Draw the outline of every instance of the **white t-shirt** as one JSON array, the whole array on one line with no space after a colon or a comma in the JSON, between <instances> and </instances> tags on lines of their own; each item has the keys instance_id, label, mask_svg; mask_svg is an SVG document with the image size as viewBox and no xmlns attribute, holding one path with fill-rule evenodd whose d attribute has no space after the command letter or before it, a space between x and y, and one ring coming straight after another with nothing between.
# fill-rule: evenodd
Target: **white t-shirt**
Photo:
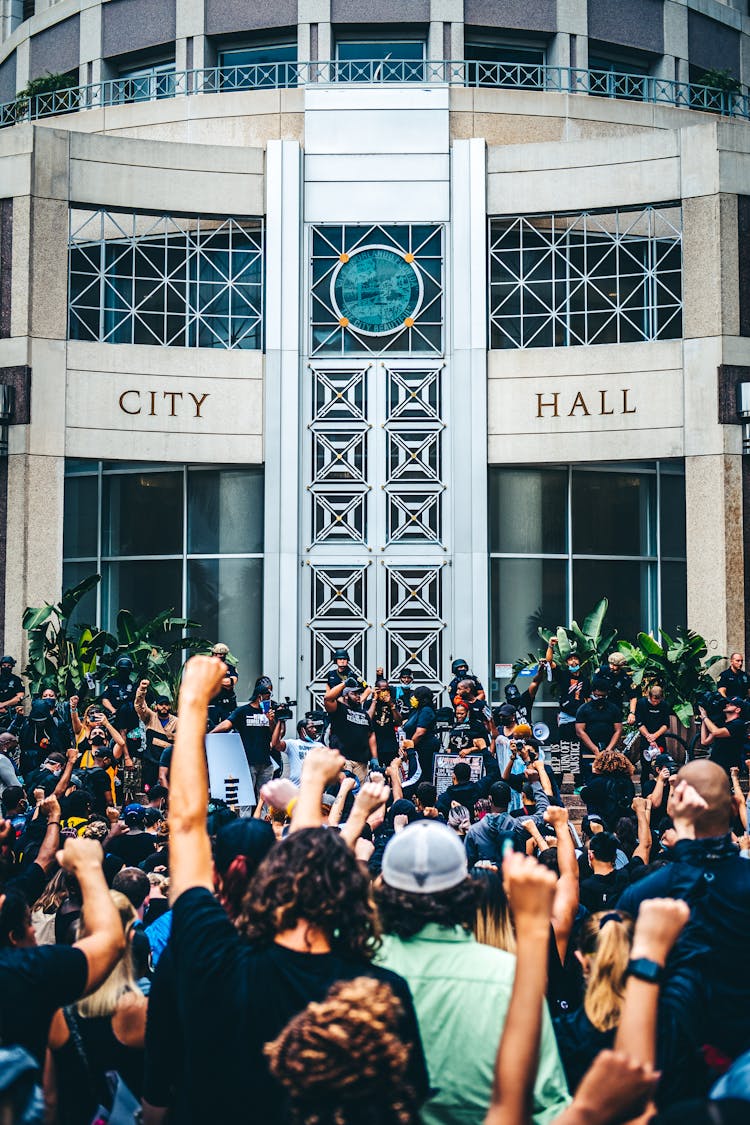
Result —
<instances>
[{"instance_id":1,"label":"white t-shirt","mask_svg":"<svg viewBox=\"0 0 750 1125\"><path fill-rule=\"evenodd\" d=\"M285 746L282 776L291 780L294 784L299 785L301 780L301 772L302 762L307 752L313 747L324 745L318 742L311 742L300 739L284 738Z\"/></svg>"}]
</instances>

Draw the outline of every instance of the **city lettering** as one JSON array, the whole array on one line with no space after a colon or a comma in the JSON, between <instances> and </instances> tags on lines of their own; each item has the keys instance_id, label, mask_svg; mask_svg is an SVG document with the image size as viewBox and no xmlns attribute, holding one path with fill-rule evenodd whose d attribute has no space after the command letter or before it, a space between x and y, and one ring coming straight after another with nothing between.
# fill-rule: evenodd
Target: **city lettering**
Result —
<instances>
[{"instance_id":1,"label":"city lettering","mask_svg":"<svg viewBox=\"0 0 750 1125\"><path fill-rule=\"evenodd\" d=\"M595 392L587 392L577 391L569 401L563 399L561 392L536 393L537 406L536 419L568 417L579 417L621 415L629 415L637 413L637 407L631 404L629 397L631 388L623 388L617 391L609 390L599 390Z\"/></svg>"},{"instance_id":2,"label":"city lettering","mask_svg":"<svg viewBox=\"0 0 750 1125\"><path fill-rule=\"evenodd\" d=\"M134 389L130 389L121 393L118 400L120 410L129 415L137 415L177 417L184 400L188 410L193 409L192 417L202 418L201 408L210 394L206 392L199 396L190 391L186 393L170 391L158 392L153 390L144 392Z\"/></svg>"}]
</instances>

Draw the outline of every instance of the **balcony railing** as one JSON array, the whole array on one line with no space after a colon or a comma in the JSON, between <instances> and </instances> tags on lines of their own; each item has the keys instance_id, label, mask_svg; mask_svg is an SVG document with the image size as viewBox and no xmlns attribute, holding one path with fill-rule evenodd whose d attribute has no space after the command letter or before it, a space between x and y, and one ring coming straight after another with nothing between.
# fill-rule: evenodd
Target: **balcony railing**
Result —
<instances>
[{"instance_id":1,"label":"balcony railing","mask_svg":"<svg viewBox=\"0 0 750 1125\"><path fill-rule=\"evenodd\" d=\"M189 70L136 79L125 78L42 93L0 104L0 127L91 109L174 97L240 91L358 83L381 85L407 84L517 89L587 95L700 110L725 116L750 119L750 96L745 88L740 92L730 92L694 83L678 82L651 76L524 63L515 64L466 61L414 61L366 60L267 63Z\"/></svg>"}]
</instances>

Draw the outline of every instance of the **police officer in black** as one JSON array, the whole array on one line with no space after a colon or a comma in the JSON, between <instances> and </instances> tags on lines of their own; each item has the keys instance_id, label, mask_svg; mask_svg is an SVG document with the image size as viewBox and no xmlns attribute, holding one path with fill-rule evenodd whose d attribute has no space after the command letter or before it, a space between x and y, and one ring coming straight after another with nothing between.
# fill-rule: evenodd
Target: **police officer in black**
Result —
<instances>
[{"instance_id":1,"label":"police officer in black","mask_svg":"<svg viewBox=\"0 0 750 1125\"><path fill-rule=\"evenodd\" d=\"M122 656L115 662L115 675L107 683L102 698L102 704L110 716L114 716L111 720L113 726L120 732L129 730L137 726L139 721L134 706L134 701L137 688L137 684L131 678L134 668L134 662L130 656Z\"/></svg>"},{"instance_id":2,"label":"police officer in black","mask_svg":"<svg viewBox=\"0 0 750 1125\"><path fill-rule=\"evenodd\" d=\"M330 671L326 679L327 687L331 689L343 684L349 679L354 677L363 689L365 685L361 679L353 670L350 665L349 658L349 652L344 648L332 650L331 658L335 663L336 667Z\"/></svg>"},{"instance_id":3,"label":"police officer in black","mask_svg":"<svg viewBox=\"0 0 750 1125\"><path fill-rule=\"evenodd\" d=\"M607 680L608 688L608 700L622 711L627 704L627 721L632 724L635 722L635 710L639 695L638 691L634 685L626 663L626 657L620 651L609 654L607 668L600 668L597 675Z\"/></svg>"},{"instance_id":4,"label":"police officer in black","mask_svg":"<svg viewBox=\"0 0 750 1125\"><path fill-rule=\"evenodd\" d=\"M453 703L458 692L458 686L461 681L470 680L474 683L476 697L482 701L486 698L483 686L478 678L469 671L468 662L462 658L458 658L452 662L451 669L453 676L448 688L449 700Z\"/></svg>"},{"instance_id":5,"label":"police officer in black","mask_svg":"<svg viewBox=\"0 0 750 1125\"><path fill-rule=\"evenodd\" d=\"M5 728L13 717L16 707L24 700L24 689L21 679L12 672L16 662L11 655L3 655L0 661L0 727Z\"/></svg>"},{"instance_id":6,"label":"police officer in black","mask_svg":"<svg viewBox=\"0 0 750 1125\"><path fill-rule=\"evenodd\" d=\"M748 689L750 685L750 678L743 668L744 660L743 654L736 652L731 654L729 667L721 674L718 680L718 692L728 699L734 698L747 699Z\"/></svg>"}]
</instances>

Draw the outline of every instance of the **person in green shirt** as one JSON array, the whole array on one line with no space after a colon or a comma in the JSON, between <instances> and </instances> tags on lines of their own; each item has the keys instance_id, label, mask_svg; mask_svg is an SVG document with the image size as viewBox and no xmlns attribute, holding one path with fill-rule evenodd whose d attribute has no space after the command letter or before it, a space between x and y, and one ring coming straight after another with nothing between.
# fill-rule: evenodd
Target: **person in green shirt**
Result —
<instances>
[{"instance_id":1,"label":"person in green shirt","mask_svg":"<svg viewBox=\"0 0 750 1125\"><path fill-rule=\"evenodd\" d=\"M495 1060L511 996L515 967L515 956L477 942L471 931L478 895L477 885L469 878L464 847L452 829L435 821L418 821L394 836L385 848L378 902L384 937L378 962L406 979L413 995L434 1095L421 1109L422 1125L482 1125L490 1101ZM548 1125L571 1102L551 1023L546 1005L543 1015L539 1062L533 1097L534 1125Z\"/></svg>"}]
</instances>

